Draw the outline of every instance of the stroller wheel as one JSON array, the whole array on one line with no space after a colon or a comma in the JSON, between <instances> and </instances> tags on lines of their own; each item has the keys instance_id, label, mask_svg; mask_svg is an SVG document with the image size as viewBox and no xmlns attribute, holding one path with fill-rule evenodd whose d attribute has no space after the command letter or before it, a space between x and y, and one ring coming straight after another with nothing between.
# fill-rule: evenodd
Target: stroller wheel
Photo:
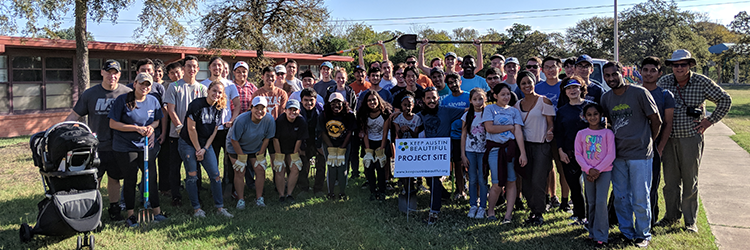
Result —
<instances>
[{"instance_id":1,"label":"stroller wheel","mask_svg":"<svg viewBox=\"0 0 750 250\"><path fill-rule=\"evenodd\" d=\"M76 249L78 250L82 249L83 244L83 240L81 236L78 236L77 239L77 245Z\"/></svg>"},{"instance_id":2,"label":"stroller wheel","mask_svg":"<svg viewBox=\"0 0 750 250\"><path fill-rule=\"evenodd\" d=\"M24 223L20 225L19 233L20 239L22 243L28 242L31 240L32 236L31 232L31 228L28 224Z\"/></svg>"},{"instance_id":3,"label":"stroller wheel","mask_svg":"<svg viewBox=\"0 0 750 250\"><path fill-rule=\"evenodd\" d=\"M95 238L92 234L90 237L89 235L89 248L92 250L96 249L95 248Z\"/></svg>"}]
</instances>

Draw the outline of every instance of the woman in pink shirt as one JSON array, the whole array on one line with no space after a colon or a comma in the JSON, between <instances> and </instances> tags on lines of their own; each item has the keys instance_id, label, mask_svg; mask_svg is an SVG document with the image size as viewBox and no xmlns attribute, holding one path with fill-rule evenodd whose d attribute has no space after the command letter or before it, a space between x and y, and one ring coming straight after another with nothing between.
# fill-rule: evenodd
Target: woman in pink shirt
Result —
<instances>
[{"instance_id":1,"label":"woman in pink shirt","mask_svg":"<svg viewBox=\"0 0 750 250\"><path fill-rule=\"evenodd\" d=\"M609 226L607 208L607 202L611 178L612 164L615 158L615 144L614 135L612 131L601 126L601 122L603 109L599 104L591 103L584 106L583 110L585 119L589 123L589 127L578 132L575 139L575 157L582 170L586 179L585 192L588 203L588 225L589 237L595 241L596 247L601 248L607 243Z\"/></svg>"}]
</instances>

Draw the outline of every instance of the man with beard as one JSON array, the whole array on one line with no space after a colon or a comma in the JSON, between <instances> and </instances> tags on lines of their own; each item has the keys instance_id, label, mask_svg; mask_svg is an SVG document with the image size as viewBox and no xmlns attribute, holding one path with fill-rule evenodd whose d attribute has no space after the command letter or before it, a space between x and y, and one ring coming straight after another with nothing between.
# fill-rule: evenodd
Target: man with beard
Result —
<instances>
[{"instance_id":1,"label":"man with beard","mask_svg":"<svg viewBox=\"0 0 750 250\"><path fill-rule=\"evenodd\" d=\"M423 110L419 113L420 117L424 123L426 138L450 137L451 126L452 122L461 118L464 112L464 108L457 108L445 106L439 106L439 96L437 90L433 87L426 89L423 99L425 105ZM430 186L431 196L430 212L426 222L430 226L438 221L438 214L441 208L441 199L445 190L439 176L427 178L427 182Z\"/></svg>"}]
</instances>

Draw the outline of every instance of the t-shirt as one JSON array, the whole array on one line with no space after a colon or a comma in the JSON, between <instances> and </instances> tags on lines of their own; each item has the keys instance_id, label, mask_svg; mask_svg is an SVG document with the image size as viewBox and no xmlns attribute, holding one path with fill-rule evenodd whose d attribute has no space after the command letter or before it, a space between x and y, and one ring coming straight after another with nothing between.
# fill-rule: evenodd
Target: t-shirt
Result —
<instances>
[{"instance_id":1,"label":"t-shirt","mask_svg":"<svg viewBox=\"0 0 750 250\"><path fill-rule=\"evenodd\" d=\"M559 81L553 85L551 86L545 81L546 82L541 82L535 85L535 89L534 87L536 93L544 96L551 101L556 110L557 108L558 100L560 97L561 93L560 86L561 82Z\"/></svg>"},{"instance_id":2,"label":"t-shirt","mask_svg":"<svg viewBox=\"0 0 750 250\"><path fill-rule=\"evenodd\" d=\"M123 123L129 125L146 126L152 124L155 120L157 121L163 117L161 105L155 96L151 95L147 95L146 99L142 102L136 102L137 108L131 110L126 107L126 99L127 95L120 95L113 103L110 111L108 117L114 121ZM113 133L112 150L118 152L124 152L143 151L145 137L136 132L125 132L113 129Z\"/></svg>"},{"instance_id":3,"label":"t-shirt","mask_svg":"<svg viewBox=\"0 0 750 250\"><path fill-rule=\"evenodd\" d=\"M441 99L441 106L447 106L465 109L469 107L470 103L469 98L469 92L464 91L457 97L451 94ZM456 120L452 122L451 129L451 139L460 139L462 132L461 133L462 121L460 120Z\"/></svg>"},{"instance_id":4,"label":"t-shirt","mask_svg":"<svg viewBox=\"0 0 750 250\"><path fill-rule=\"evenodd\" d=\"M355 81L348 85L352 88L352 89L357 97L359 97L362 92L369 89L370 88L372 84L370 82L362 80L358 81Z\"/></svg>"},{"instance_id":5,"label":"t-shirt","mask_svg":"<svg viewBox=\"0 0 750 250\"><path fill-rule=\"evenodd\" d=\"M377 92L384 101L389 103L393 105L394 100L393 96L390 91L383 88L382 88ZM360 93L358 97L357 105L356 110L359 110L359 107L364 103L366 103L365 99L364 101L363 99L366 93L370 91L369 89Z\"/></svg>"},{"instance_id":6,"label":"t-shirt","mask_svg":"<svg viewBox=\"0 0 750 250\"><path fill-rule=\"evenodd\" d=\"M612 164L615 159L615 137L611 130L607 129L591 130L589 127L578 132L575 139L575 157L582 170L588 174L590 169L594 168L602 172L611 171L613 166Z\"/></svg>"},{"instance_id":7,"label":"t-shirt","mask_svg":"<svg viewBox=\"0 0 750 250\"><path fill-rule=\"evenodd\" d=\"M286 154L290 154L294 153L294 148L297 140L305 140L309 137L308 133L308 129L306 120L300 115L295 118L294 122L289 122L286 113L282 113L276 121L276 131L280 131L280 133L276 133L274 138L278 139L280 145L281 153Z\"/></svg>"},{"instance_id":8,"label":"t-shirt","mask_svg":"<svg viewBox=\"0 0 750 250\"><path fill-rule=\"evenodd\" d=\"M421 74L420 74L418 79L417 80L417 84L423 87L424 88L432 87L434 86L431 80L428 76Z\"/></svg>"},{"instance_id":9,"label":"t-shirt","mask_svg":"<svg viewBox=\"0 0 750 250\"><path fill-rule=\"evenodd\" d=\"M394 78L390 79L392 80L387 80L383 78L381 78L381 80L379 84L381 88L388 90L389 90L395 86L397 86L397 80Z\"/></svg>"},{"instance_id":10,"label":"t-shirt","mask_svg":"<svg viewBox=\"0 0 750 250\"><path fill-rule=\"evenodd\" d=\"M199 143L201 147L205 147L208 139L213 133L216 127L221 121L221 110L219 110L214 106L208 104L206 97L202 97L191 102L187 110L185 118L182 123L186 126L180 130L180 138L184 140L189 145L193 146L189 134L189 129L187 124L187 120L190 119L194 121Z\"/></svg>"},{"instance_id":11,"label":"t-shirt","mask_svg":"<svg viewBox=\"0 0 750 250\"><path fill-rule=\"evenodd\" d=\"M232 146L231 140L238 141L243 154L254 154L260 151L264 139L273 139L276 133L276 126L273 118L268 112L257 124L252 121L252 112L245 112L238 116L227 134L226 147L228 153L235 154L238 152ZM272 144L269 141L269 148Z\"/></svg>"},{"instance_id":12,"label":"t-shirt","mask_svg":"<svg viewBox=\"0 0 750 250\"><path fill-rule=\"evenodd\" d=\"M483 112L474 112L474 118L472 122L469 130L467 133L465 145L465 152L474 152L481 153L485 152L486 138L486 131L483 124L482 120L482 116ZM468 111L462 116L461 121L466 122Z\"/></svg>"},{"instance_id":13,"label":"t-shirt","mask_svg":"<svg viewBox=\"0 0 750 250\"><path fill-rule=\"evenodd\" d=\"M385 121L384 115L381 111L381 115L379 115L375 118L367 117L367 135L369 140L376 141L382 141L383 139L384 120ZM377 148L372 145L371 144L371 148Z\"/></svg>"},{"instance_id":14,"label":"t-shirt","mask_svg":"<svg viewBox=\"0 0 750 250\"><path fill-rule=\"evenodd\" d=\"M302 85L302 81L299 79L296 78L296 77L291 80L288 80L284 79L288 85L289 84L291 87L292 92L299 91L303 89Z\"/></svg>"},{"instance_id":15,"label":"t-shirt","mask_svg":"<svg viewBox=\"0 0 750 250\"><path fill-rule=\"evenodd\" d=\"M302 102L301 97L301 91L295 91L289 96L289 100L293 100L292 99L299 101L300 103ZM317 95L316 96L316 107L323 108L323 104L325 103L323 97L319 94Z\"/></svg>"},{"instance_id":16,"label":"t-shirt","mask_svg":"<svg viewBox=\"0 0 750 250\"><path fill-rule=\"evenodd\" d=\"M462 76L461 79L461 90L462 90L468 93L469 92L474 88L479 88L484 90L485 91L489 91L490 89L487 83L485 78L482 77L478 75L471 79L466 78Z\"/></svg>"},{"instance_id":17,"label":"t-shirt","mask_svg":"<svg viewBox=\"0 0 750 250\"><path fill-rule=\"evenodd\" d=\"M443 90L438 90L438 94L441 100L444 99L445 96L450 95L451 95L452 91L451 93L450 87L449 89L447 86L442 89Z\"/></svg>"},{"instance_id":18,"label":"t-shirt","mask_svg":"<svg viewBox=\"0 0 750 250\"><path fill-rule=\"evenodd\" d=\"M113 90L107 90L100 84L85 90L73 108L74 112L81 117L88 116L88 125L99 141L98 150L103 152L112 151L112 135L108 117L112 104L118 96L132 91L132 89L120 84Z\"/></svg>"},{"instance_id":19,"label":"t-shirt","mask_svg":"<svg viewBox=\"0 0 750 250\"><path fill-rule=\"evenodd\" d=\"M621 95L617 95L612 91L605 93L601 100L601 104L605 111L606 115L611 123L615 138L616 149L618 158L630 160L645 159L651 159L653 155L651 133L648 116L654 114L658 114L659 111L653 98L649 92L643 87L632 85L627 85L625 92Z\"/></svg>"},{"instance_id":20,"label":"t-shirt","mask_svg":"<svg viewBox=\"0 0 750 250\"><path fill-rule=\"evenodd\" d=\"M199 83L192 84L188 84L182 79L181 79L169 85L163 100L166 103L175 105L174 111L179 120L183 122L189 105L195 99L207 96L207 88L203 85ZM170 126L170 132L169 136L173 138L177 138L181 136L175 131L175 122L173 121Z\"/></svg>"},{"instance_id":21,"label":"t-shirt","mask_svg":"<svg viewBox=\"0 0 750 250\"><path fill-rule=\"evenodd\" d=\"M238 89L235 84L231 81L226 79L222 79L221 81L225 87L224 92L227 101L226 108L222 112L221 117L222 117L221 121L221 125L219 125L219 130L224 130L225 128L222 124L229 122L232 117L232 105L231 101L235 98L239 97ZM200 83L208 88L212 82L210 79L206 79Z\"/></svg>"},{"instance_id":22,"label":"t-shirt","mask_svg":"<svg viewBox=\"0 0 750 250\"><path fill-rule=\"evenodd\" d=\"M327 89L331 86L337 85L335 84L337 83L333 80L332 80L325 82L321 80L313 85L313 89L320 95L322 95L325 93L327 93Z\"/></svg>"},{"instance_id":23,"label":"t-shirt","mask_svg":"<svg viewBox=\"0 0 750 250\"><path fill-rule=\"evenodd\" d=\"M321 120L322 126L325 130L326 134L329 138L331 142L333 147L344 147L347 145L343 145L346 136L356 129L356 120L353 113L347 113L343 115L334 115L330 117L325 116Z\"/></svg>"},{"instance_id":24,"label":"t-shirt","mask_svg":"<svg viewBox=\"0 0 750 250\"><path fill-rule=\"evenodd\" d=\"M675 100L673 95L670 91L662 89L662 88L657 86L654 90L649 91L651 94L657 106L662 122L664 122L665 116L665 110L670 108L675 109ZM662 138L662 133L660 133L657 139ZM665 129L665 126L661 126L661 132Z\"/></svg>"},{"instance_id":25,"label":"t-shirt","mask_svg":"<svg viewBox=\"0 0 750 250\"><path fill-rule=\"evenodd\" d=\"M288 96L286 92L280 88L275 87L270 91L265 88L260 88L253 94L253 98L260 96L264 97L268 103L267 110L274 118L278 118L278 117L284 110L285 105L288 100Z\"/></svg>"},{"instance_id":26,"label":"t-shirt","mask_svg":"<svg viewBox=\"0 0 750 250\"><path fill-rule=\"evenodd\" d=\"M425 136L429 138L442 137L450 137L450 130L452 122L460 119L464 112L464 108L457 108L445 106L439 106L436 114L429 114L423 111L419 113L424 124L425 132Z\"/></svg>"},{"instance_id":27,"label":"t-shirt","mask_svg":"<svg viewBox=\"0 0 750 250\"><path fill-rule=\"evenodd\" d=\"M555 109L552 105L545 103L543 97L539 97L531 110L528 112L522 111L530 108L528 107L521 108L521 101L517 102L513 107L519 110L523 118L524 125L523 130L525 141L537 143L542 143L546 141L546 134L549 129L546 118L548 116L556 116Z\"/></svg>"},{"instance_id":28,"label":"t-shirt","mask_svg":"<svg viewBox=\"0 0 750 250\"><path fill-rule=\"evenodd\" d=\"M159 102L159 103L163 103L162 100L163 100L163 96L165 92L165 87L161 84L156 83L158 84L152 84L151 87L152 87L150 92L148 93L153 96L156 97ZM130 83L126 85L129 88L133 89L134 83Z\"/></svg>"},{"instance_id":29,"label":"t-shirt","mask_svg":"<svg viewBox=\"0 0 750 250\"><path fill-rule=\"evenodd\" d=\"M501 107L497 105L491 105L485 107L482 117L482 122L492 121L494 125L513 125L517 124L523 126L524 124L519 110L511 106ZM504 143L512 139L515 139L515 135L510 130L500 133L487 133L487 139L499 143Z\"/></svg>"},{"instance_id":30,"label":"t-shirt","mask_svg":"<svg viewBox=\"0 0 750 250\"><path fill-rule=\"evenodd\" d=\"M403 127L405 126L410 128L412 132L413 131L417 131L418 127L423 125L422 122L421 117L418 115L413 115L412 119L410 120L409 121L406 117L405 119L404 113L400 113L395 119L394 117L393 123L397 124L398 126ZM403 133L403 135L399 138L413 138L411 133Z\"/></svg>"}]
</instances>

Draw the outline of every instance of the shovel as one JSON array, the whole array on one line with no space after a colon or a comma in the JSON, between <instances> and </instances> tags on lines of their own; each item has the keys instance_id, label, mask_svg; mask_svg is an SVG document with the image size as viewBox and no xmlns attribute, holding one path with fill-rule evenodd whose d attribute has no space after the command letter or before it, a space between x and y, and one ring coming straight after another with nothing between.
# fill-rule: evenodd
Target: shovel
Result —
<instances>
[{"instance_id":1,"label":"shovel","mask_svg":"<svg viewBox=\"0 0 750 250\"><path fill-rule=\"evenodd\" d=\"M154 216L153 212L150 207L149 196L150 196L149 187L149 173L148 162L149 148L148 144L149 138L145 136L144 153L144 190L143 194L144 202L144 206L141 210L140 208L137 216L139 225L148 224L154 220Z\"/></svg>"},{"instance_id":2,"label":"shovel","mask_svg":"<svg viewBox=\"0 0 750 250\"><path fill-rule=\"evenodd\" d=\"M417 34L403 34L397 40L397 44L404 49L409 50L416 50L417 46L422 41L417 41ZM428 43L441 44L473 44L473 41L428 41ZM494 44L501 45L505 43L502 41L481 41L480 44Z\"/></svg>"},{"instance_id":3,"label":"shovel","mask_svg":"<svg viewBox=\"0 0 750 250\"><path fill-rule=\"evenodd\" d=\"M354 47L352 48L329 53L323 55L321 56L325 57L333 55L341 54L356 50L360 47ZM382 42L385 44L394 40L399 36L397 35L392 38ZM374 44L365 45L365 47L375 46L379 44L377 43L372 43Z\"/></svg>"}]
</instances>

